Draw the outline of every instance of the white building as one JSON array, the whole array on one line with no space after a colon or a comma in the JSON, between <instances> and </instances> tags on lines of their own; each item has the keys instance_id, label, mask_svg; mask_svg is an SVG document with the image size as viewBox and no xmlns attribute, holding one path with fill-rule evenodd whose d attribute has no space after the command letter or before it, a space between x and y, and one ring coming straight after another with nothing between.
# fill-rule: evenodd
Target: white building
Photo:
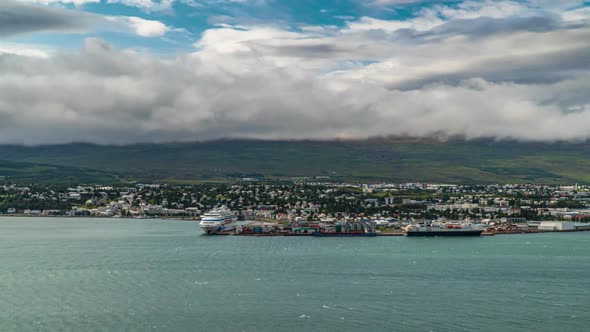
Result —
<instances>
[{"instance_id":1,"label":"white building","mask_svg":"<svg viewBox=\"0 0 590 332\"><path fill-rule=\"evenodd\" d=\"M574 223L570 222L548 221L543 221L539 224L538 228L539 230L552 231L565 231L574 230Z\"/></svg>"}]
</instances>

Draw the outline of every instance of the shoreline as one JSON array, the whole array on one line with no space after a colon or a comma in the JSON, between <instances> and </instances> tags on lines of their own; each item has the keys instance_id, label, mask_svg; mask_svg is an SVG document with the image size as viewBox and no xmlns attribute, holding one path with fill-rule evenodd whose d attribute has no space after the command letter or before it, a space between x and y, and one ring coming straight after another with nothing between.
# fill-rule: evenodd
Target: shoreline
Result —
<instances>
[{"instance_id":1,"label":"shoreline","mask_svg":"<svg viewBox=\"0 0 590 332\"><path fill-rule=\"evenodd\" d=\"M237 234L233 232L228 232L224 233L219 233L207 235L206 233L201 235L208 236L241 236L264 237L284 236L295 237L313 237L312 233L241 233ZM565 230L561 231L557 230L552 231L550 230L537 231L517 232L518 231L510 232L483 232L480 237L489 237L499 235L527 235L531 234L554 233L567 233L586 232L590 232L590 229L584 229L582 230ZM405 233L401 232L378 232L375 234L379 237L401 237L405 236Z\"/></svg>"},{"instance_id":2,"label":"shoreline","mask_svg":"<svg viewBox=\"0 0 590 332\"><path fill-rule=\"evenodd\" d=\"M52 219L56 218L71 219L115 219L138 220L166 220L189 221L193 221L197 222L199 220L191 218L167 217L152 217L140 218L128 217L120 216L122 217L104 216L66 216L58 215L54 216L44 215L34 215L12 214L0 214L0 220L4 217L25 218L45 218Z\"/></svg>"},{"instance_id":3,"label":"shoreline","mask_svg":"<svg viewBox=\"0 0 590 332\"><path fill-rule=\"evenodd\" d=\"M191 217L149 217L145 218L123 217L101 216L64 216L34 215L12 214L0 214L0 221L3 217L22 218L44 218L53 219L57 218L70 219L115 219L138 220L148 220L152 219L157 220L194 221L198 220ZM506 235L550 233L565 233L586 232L590 232L590 228L586 229L562 230L540 230L532 229L528 230L500 231L484 231L481 235L481 237L486 237L500 235ZM242 236L265 237L283 236L298 237L309 237L313 234L303 233L284 233L280 232L262 233L241 233L237 234L233 232L211 234L215 236ZM396 237L405 236L404 232L398 231L388 231L384 232L377 232L377 236L382 237Z\"/></svg>"}]
</instances>

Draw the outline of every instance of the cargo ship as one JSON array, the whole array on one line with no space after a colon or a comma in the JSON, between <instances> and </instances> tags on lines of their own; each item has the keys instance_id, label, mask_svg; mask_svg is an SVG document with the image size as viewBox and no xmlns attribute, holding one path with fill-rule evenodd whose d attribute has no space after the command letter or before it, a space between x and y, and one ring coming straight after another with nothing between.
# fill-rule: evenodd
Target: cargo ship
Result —
<instances>
[{"instance_id":1,"label":"cargo ship","mask_svg":"<svg viewBox=\"0 0 590 332\"><path fill-rule=\"evenodd\" d=\"M481 236L484 230L478 228L474 228L470 225L446 224L448 225L432 225L426 226L414 225L410 225L405 228L405 235L409 237L418 237L416 236L426 237L443 236L447 237L470 236Z\"/></svg>"},{"instance_id":2,"label":"cargo ship","mask_svg":"<svg viewBox=\"0 0 590 332\"><path fill-rule=\"evenodd\" d=\"M225 232L235 230L238 218L235 214L225 207L221 208L212 210L208 212L203 215L200 222L200 226L207 235L214 234L218 232Z\"/></svg>"}]
</instances>

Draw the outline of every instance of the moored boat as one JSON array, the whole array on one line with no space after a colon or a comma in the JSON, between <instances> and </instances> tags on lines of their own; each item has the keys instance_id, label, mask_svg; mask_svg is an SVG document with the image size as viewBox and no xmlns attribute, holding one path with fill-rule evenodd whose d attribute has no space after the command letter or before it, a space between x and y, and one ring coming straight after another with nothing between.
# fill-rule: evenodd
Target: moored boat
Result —
<instances>
[{"instance_id":1,"label":"moored boat","mask_svg":"<svg viewBox=\"0 0 590 332\"><path fill-rule=\"evenodd\" d=\"M236 228L238 217L231 211L225 207L223 207L218 209L214 209L208 212L203 215L200 222L200 226L206 234L215 234L219 232L226 232L234 230Z\"/></svg>"}]
</instances>

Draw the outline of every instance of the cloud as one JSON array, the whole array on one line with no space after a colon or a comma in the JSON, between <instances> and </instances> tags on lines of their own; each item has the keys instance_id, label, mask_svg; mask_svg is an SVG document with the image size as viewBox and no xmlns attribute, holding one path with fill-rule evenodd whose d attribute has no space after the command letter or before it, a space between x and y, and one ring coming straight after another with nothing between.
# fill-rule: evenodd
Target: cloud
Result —
<instances>
[{"instance_id":1,"label":"cloud","mask_svg":"<svg viewBox=\"0 0 590 332\"><path fill-rule=\"evenodd\" d=\"M137 17L117 16L111 16L106 19L122 24L126 25L139 36L144 37L157 37L165 35L168 32L172 29L160 22L155 20L148 20L141 18Z\"/></svg>"},{"instance_id":2,"label":"cloud","mask_svg":"<svg viewBox=\"0 0 590 332\"><path fill-rule=\"evenodd\" d=\"M137 7L143 10L148 11L158 11L170 9L174 0L107 0L108 3L117 3L122 4L128 6Z\"/></svg>"},{"instance_id":3,"label":"cloud","mask_svg":"<svg viewBox=\"0 0 590 332\"><path fill-rule=\"evenodd\" d=\"M486 18L499 18L522 17L538 16L537 11L524 3L520 3L508 1L487 1L466 1L454 6L442 5L432 5L419 10L415 17L405 20L385 20L368 17L361 17L358 21L348 22L348 29L352 31L361 31L380 30L388 32L392 32L403 29L408 29L422 31L426 31L454 20Z\"/></svg>"},{"instance_id":4,"label":"cloud","mask_svg":"<svg viewBox=\"0 0 590 332\"><path fill-rule=\"evenodd\" d=\"M4 0L2 6L0 6L0 37L4 37L34 32L43 31L77 32L86 30L93 24L100 20L99 16L76 11L45 7L11 0Z\"/></svg>"},{"instance_id":5,"label":"cloud","mask_svg":"<svg viewBox=\"0 0 590 332\"><path fill-rule=\"evenodd\" d=\"M27 47L23 47L19 45L10 45L0 44L0 57L2 54L6 54L30 57L48 58L50 56L48 52L42 50L37 48Z\"/></svg>"},{"instance_id":6,"label":"cloud","mask_svg":"<svg viewBox=\"0 0 590 332\"><path fill-rule=\"evenodd\" d=\"M585 0L524 0L520 1L514 0L498 0L497 3L510 3L515 4L522 3L531 6L535 6L548 9L560 8L574 8L584 4ZM367 1L363 0L362 2L374 6L398 6L412 4L427 4L448 3L453 1L443 0L375 0ZM472 0L467 2L475 3L480 2L486 2L490 3L494 0L486 0L476 1Z\"/></svg>"},{"instance_id":7,"label":"cloud","mask_svg":"<svg viewBox=\"0 0 590 332\"><path fill-rule=\"evenodd\" d=\"M5 37L38 32L45 32L86 33L90 31L109 31L130 32L142 37L160 37L171 31L180 31L155 20L149 20L137 17L125 16L103 16L80 11L54 7L48 7L11 0L6 0L0 9L0 37ZM34 0L38 2L48 2L52 0Z\"/></svg>"},{"instance_id":8,"label":"cloud","mask_svg":"<svg viewBox=\"0 0 590 332\"><path fill-rule=\"evenodd\" d=\"M387 21L366 17L350 22L344 28L315 26L292 29L266 25L219 25L203 32L192 53L166 57L114 47L99 39L87 39L80 51L56 53L44 58L0 53L0 143L59 143L77 141L120 143L227 138L302 139L362 138L386 135L491 137L530 140L580 140L590 138L587 127L590 122L590 29L581 10L576 8L554 12L523 11L517 6L486 7L492 2L482 2L477 6L471 2L460 5L432 7L405 21ZM160 35L167 30L141 21L144 35Z\"/></svg>"},{"instance_id":9,"label":"cloud","mask_svg":"<svg viewBox=\"0 0 590 332\"><path fill-rule=\"evenodd\" d=\"M18 1L25 2L29 2L48 5L49 4L57 3L60 4L73 4L77 6L79 6L88 3L98 3L102 0L20 0Z\"/></svg>"},{"instance_id":10,"label":"cloud","mask_svg":"<svg viewBox=\"0 0 590 332\"><path fill-rule=\"evenodd\" d=\"M377 5L396 5L403 4L418 3L431 2L436 1L438 0L374 0L369 2L372 4ZM442 0L438 1L442 2Z\"/></svg>"},{"instance_id":11,"label":"cloud","mask_svg":"<svg viewBox=\"0 0 590 332\"><path fill-rule=\"evenodd\" d=\"M170 8L172 4L175 0L107 0L104 2L111 3L115 3L122 4L128 6L136 7L147 10L159 10L166 9ZM25 2L30 2L42 4L73 4L79 6L88 3L100 3L102 0L18 0Z\"/></svg>"}]
</instances>

